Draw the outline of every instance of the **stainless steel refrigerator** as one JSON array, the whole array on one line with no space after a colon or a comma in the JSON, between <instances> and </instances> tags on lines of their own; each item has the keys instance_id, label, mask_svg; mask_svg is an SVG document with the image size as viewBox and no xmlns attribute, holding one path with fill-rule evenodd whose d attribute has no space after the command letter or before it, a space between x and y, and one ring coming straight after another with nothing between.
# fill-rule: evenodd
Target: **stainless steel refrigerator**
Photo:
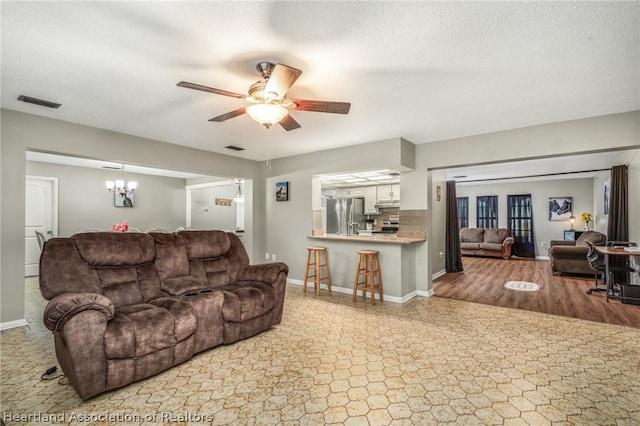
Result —
<instances>
[{"instance_id":1,"label":"stainless steel refrigerator","mask_svg":"<svg viewBox=\"0 0 640 426\"><path fill-rule=\"evenodd\" d=\"M337 198L335 199L327 199L326 204L327 228L326 232L330 234L347 234L347 229L348 225L352 220L360 224L351 230L365 229L366 223L366 216L364 213L364 198Z\"/></svg>"}]
</instances>

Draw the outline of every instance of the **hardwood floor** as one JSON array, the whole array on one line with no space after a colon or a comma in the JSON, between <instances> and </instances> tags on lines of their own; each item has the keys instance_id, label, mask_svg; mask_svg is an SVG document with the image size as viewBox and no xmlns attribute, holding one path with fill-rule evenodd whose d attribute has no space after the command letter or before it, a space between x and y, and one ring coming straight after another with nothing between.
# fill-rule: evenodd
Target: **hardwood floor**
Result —
<instances>
[{"instance_id":1,"label":"hardwood floor","mask_svg":"<svg viewBox=\"0 0 640 426\"><path fill-rule=\"evenodd\" d=\"M599 322L640 328L640 306L622 303L616 300L611 300L607 303L605 293L586 294L586 290L594 285L594 277L564 276L553 276L548 260L518 259L513 258L508 260L500 259L463 256L464 272L447 274L433 281L434 296L510 308L520 309ZM511 290L504 288L505 281L525 281L540 284L540 290L532 292Z\"/></svg>"}]
</instances>

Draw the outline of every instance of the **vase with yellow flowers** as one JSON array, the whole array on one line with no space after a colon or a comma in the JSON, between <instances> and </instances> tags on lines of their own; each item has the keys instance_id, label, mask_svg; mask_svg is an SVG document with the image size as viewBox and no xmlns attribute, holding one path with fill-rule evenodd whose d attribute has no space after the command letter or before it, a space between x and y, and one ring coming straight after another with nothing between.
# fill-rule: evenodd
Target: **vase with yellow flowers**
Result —
<instances>
[{"instance_id":1,"label":"vase with yellow flowers","mask_svg":"<svg viewBox=\"0 0 640 426\"><path fill-rule=\"evenodd\" d=\"M581 214L581 221L584 222L584 229L585 231L589 230L589 223L591 222L592 218L592 214L587 212Z\"/></svg>"}]
</instances>

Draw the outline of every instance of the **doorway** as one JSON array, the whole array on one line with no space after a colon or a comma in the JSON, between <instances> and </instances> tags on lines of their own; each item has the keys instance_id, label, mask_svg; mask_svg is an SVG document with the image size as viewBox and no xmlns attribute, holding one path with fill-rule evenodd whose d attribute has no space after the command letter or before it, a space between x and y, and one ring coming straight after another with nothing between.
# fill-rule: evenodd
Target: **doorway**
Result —
<instances>
[{"instance_id":1,"label":"doorway","mask_svg":"<svg viewBox=\"0 0 640 426\"><path fill-rule=\"evenodd\" d=\"M40 248L36 238L35 230L43 233L47 239L57 236L58 232L58 220L57 216L58 208L58 178L31 176L26 176L25 197L25 276L35 276L39 275L39 268Z\"/></svg>"}]
</instances>

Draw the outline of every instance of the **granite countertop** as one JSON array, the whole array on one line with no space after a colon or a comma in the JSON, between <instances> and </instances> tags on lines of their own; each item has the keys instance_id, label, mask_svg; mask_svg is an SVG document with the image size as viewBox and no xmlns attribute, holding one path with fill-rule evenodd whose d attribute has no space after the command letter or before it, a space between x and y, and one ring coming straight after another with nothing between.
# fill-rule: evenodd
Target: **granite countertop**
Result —
<instances>
[{"instance_id":1,"label":"granite countertop","mask_svg":"<svg viewBox=\"0 0 640 426\"><path fill-rule=\"evenodd\" d=\"M371 236L355 235L350 235L327 234L323 235L309 236L306 238L313 239L323 240L346 241L368 242L373 243L396 244L411 244L426 241L426 238L415 238L399 237L395 235L385 234L375 234Z\"/></svg>"}]
</instances>

